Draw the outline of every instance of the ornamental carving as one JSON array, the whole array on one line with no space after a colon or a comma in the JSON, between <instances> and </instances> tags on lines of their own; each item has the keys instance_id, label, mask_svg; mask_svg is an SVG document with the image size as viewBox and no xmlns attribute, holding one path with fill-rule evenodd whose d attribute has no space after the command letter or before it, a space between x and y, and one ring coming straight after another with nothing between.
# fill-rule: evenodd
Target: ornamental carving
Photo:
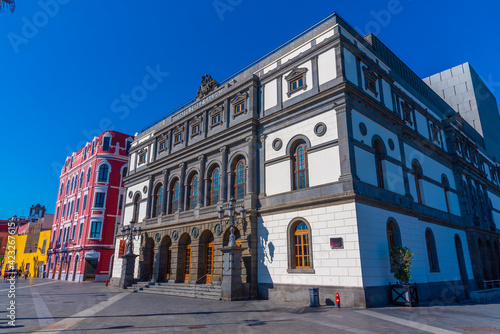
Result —
<instances>
[{"instance_id":1,"label":"ornamental carving","mask_svg":"<svg viewBox=\"0 0 500 334\"><path fill-rule=\"evenodd\" d=\"M439 136L440 132L440 128L434 123L430 123L431 134L432 136L432 141L438 144L440 144L440 140Z\"/></svg>"},{"instance_id":2,"label":"ornamental carving","mask_svg":"<svg viewBox=\"0 0 500 334\"><path fill-rule=\"evenodd\" d=\"M219 87L219 85L216 80L212 79L211 75L205 74L207 75L202 76L202 80L201 85L198 89L196 98L198 99L198 100L203 98L208 95L217 88Z\"/></svg>"}]
</instances>

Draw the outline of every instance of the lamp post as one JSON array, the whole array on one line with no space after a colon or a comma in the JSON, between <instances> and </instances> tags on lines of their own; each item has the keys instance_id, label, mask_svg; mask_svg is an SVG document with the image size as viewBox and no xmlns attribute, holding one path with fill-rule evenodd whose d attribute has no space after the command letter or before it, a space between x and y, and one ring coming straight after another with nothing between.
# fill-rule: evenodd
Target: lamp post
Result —
<instances>
[{"instance_id":1,"label":"lamp post","mask_svg":"<svg viewBox=\"0 0 500 334\"><path fill-rule=\"evenodd\" d=\"M132 220L131 220L128 226L122 228L121 231L124 235L124 236L127 240L128 245L127 246L127 251L125 255L134 255L133 252L133 241L135 240L139 240L140 237L141 227L135 228L134 226L136 221Z\"/></svg>"},{"instance_id":2,"label":"lamp post","mask_svg":"<svg viewBox=\"0 0 500 334\"><path fill-rule=\"evenodd\" d=\"M235 213L236 209L235 205L236 201L234 197L231 197L229 203L228 212L228 216L229 220L225 224L230 224L230 235L228 245L228 247L232 247L236 246L234 233L235 225L240 224L236 220ZM240 212L241 224L244 229L245 220L246 216L246 211L243 206L239 210ZM223 221L224 217L225 210L220 206L217 212L221 225L224 225Z\"/></svg>"},{"instance_id":3,"label":"lamp post","mask_svg":"<svg viewBox=\"0 0 500 334\"><path fill-rule=\"evenodd\" d=\"M118 283L118 286L124 289L131 285L134 281L135 259L138 256L133 254L133 240L139 240L140 237L141 227L136 228L134 227L135 221L131 220L129 225L121 229L123 236L127 239L128 245L126 254L123 255L122 260L122 269L120 279ZM113 283L113 277L112 279L112 285Z\"/></svg>"}]
</instances>

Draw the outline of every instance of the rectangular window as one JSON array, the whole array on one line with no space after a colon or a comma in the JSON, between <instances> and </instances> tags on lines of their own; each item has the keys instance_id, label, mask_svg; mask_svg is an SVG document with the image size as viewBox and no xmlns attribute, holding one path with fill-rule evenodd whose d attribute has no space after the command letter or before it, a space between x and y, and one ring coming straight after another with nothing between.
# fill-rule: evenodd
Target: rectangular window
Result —
<instances>
[{"instance_id":1,"label":"rectangular window","mask_svg":"<svg viewBox=\"0 0 500 334\"><path fill-rule=\"evenodd\" d=\"M166 141L163 141L159 143L159 150L162 151L166 149Z\"/></svg>"},{"instance_id":2,"label":"rectangular window","mask_svg":"<svg viewBox=\"0 0 500 334\"><path fill-rule=\"evenodd\" d=\"M182 140L182 133L179 133L175 135L175 143L180 143Z\"/></svg>"},{"instance_id":3,"label":"rectangular window","mask_svg":"<svg viewBox=\"0 0 500 334\"><path fill-rule=\"evenodd\" d=\"M95 141L92 142L91 154L93 155L94 154L95 146Z\"/></svg>"},{"instance_id":4,"label":"rectangular window","mask_svg":"<svg viewBox=\"0 0 500 334\"><path fill-rule=\"evenodd\" d=\"M139 164L144 164L146 159L146 154L140 154L139 157Z\"/></svg>"},{"instance_id":5,"label":"rectangular window","mask_svg":"<svg viewBox=\"0 0 500 334\"><path fill-rule=\"evenodd\" d=\"M77 225L75 224L74 224L72 229L72 233L71 240L75 240L75 237Z\"/></svg>"},{"instance_id":6,"label":"rectangular window","mask_svg":"<svg viewBox=\"0 0 500 334\"><path fill-rule=\"evenodd\" d=\"M86 160L87 154L87 147L85 147L84 150L84 155L83 160Z\"/></svg>"},{"instance_id":7,"label":"rectangular window","mask_svg":"<svg viewBox=\"0 0 500 334\"><path fill-rule=\"evenodd\" d=\"M66 204L64 204L63 207L62 214L62 218L64 218L66 211Z\"/></svg>"},{"instance_id":8,"label":"rectangular window","mask_svg":"<svg viewBox=\"0 0 500 334\"><path fill-rule=\"evenodd\" d=\"M72 201L71 204L70 214L73 214L74 212L73 208L74 210L74 201Z\"/></svg>"},{"instance_id":9,"label":"rectangular window","mask_svg":"<svg viewBox=\"0 0 500 334\"><path fill-rule=\"evenodd\" d=\"M60 207L57 207L56 214L56 221L59 217L60 209Z\"/></svg>"},{"instance_id":10,"label":"rectangular window","mask_svg":"<svg viewBox=\"0 0 500 334\"><path fill-rule=\"evenodd\" d=\"M304 80L303 77L301 77L289 82L290 87L289 85L289 89L291 92L302 88L304 84Z\"/></svg>"},{"instance_id":11,"label":"rectangular window","mask_svg":"<svg viewBox=\"0 0 500 334\"><path fill-rule=\"evenodd\" d=\"M110 143L111 137L104 137L103 140L103 149L104 151L108 151L110 147Z\"/></svg>"},{"instance_id":12,"label":"rectangular window","mask_svg":"<svg viewBox=\"0 0 500 334\"><path fill-rule=\"evenodd\" d=\"M78 198L76 204L76 209L75 210L77 214L79 211L80 202L80 198Z\"/></svg>"},{"instance_id":13,"label":"rectangular window","mask_svg":"<svg viewBox=\"0 0 500 334\"><path fill-rule=\"evenodd\" d=\"M83 238L82 237L83 230L84 226L84 223L82 222L80 223L79 232L79 239Z\"/></svg>"},{"instance_id":14,"label":"rectangular window","mask_svg":"<svg viewBox=\"0 0 500 334\"><path fill-rule=\"evenodd\" d=\"M119 203L119 207L117 207L121 210L123 207L123 195L124 194L120 195Z\"/></svg>"},{"instance_id":15,"label":"rectangular window","mask_svg":"<svg viewBox=\"0 0 500 334\"><path fill-rule=\"evenodd\" d=\"M41 255L45 255L47 243L47 239L44 239L43 242L41 251Z\"/></svg>"},{"instance_id":16,"label":"rectangular window","mask_svg":"<svg viewBox=\"0 0 500 334\"><path fill-rule=\"evenodd\" d=\"M97 192L96 194L95 205L93 205L97 208L102 208L104 207L105 193L103 192Z\"/></svg>"},{"instance_id":17,"label":"rectangular window","mask_svg":"<svg viewBox=\"0 0 500 334\"><path fill-rule=\"evenodd\" d=\"M196 124L198 125L194 125L192 128L192 134L194 135L199 133L200 131L200 124Z\"/></svg>"},{"instance_id":18,"label":"rectangular window","mask_svg":"<svg viewBox=\"0 0 500 334\"><path fill-rule=\"evenodd\" d=\"M91 226L90 237L88 238L100 238L101 232L101 228L102 222L98 221L94 221Z\"/></svg>"},{"instance_id":19,"label":"rectangular window","mask_svg":"<svg viewBox=\"0 0 500 334\"><path fill-rule=\"evenodd\" d=\"M85 195L83 201L82 208L82 212L83 214L86 208L87 202L87 195Z\"/></svg>"},{"instance_id":20,"label":"rectangular window","mask_svg":"<svg viewBox=\"0 0 500 334\"><path fill-rule=\"evenodd\" d=\"M235 114L237 114L244 111L245 107L245 103L243 102L235 106Z\"/></svg>"},{"instance_id":21,"label":"rectangular window","mask_svg":"<svg viewBox=\"0 0 500 334\"><path fill-rule=\"evenodd\" d=\"M219 122L220 124L221 119L221 115L219 114L215 114L217 115L212 116L211 124L214 125L218 124Z\"/></svg>"}]
</instances>

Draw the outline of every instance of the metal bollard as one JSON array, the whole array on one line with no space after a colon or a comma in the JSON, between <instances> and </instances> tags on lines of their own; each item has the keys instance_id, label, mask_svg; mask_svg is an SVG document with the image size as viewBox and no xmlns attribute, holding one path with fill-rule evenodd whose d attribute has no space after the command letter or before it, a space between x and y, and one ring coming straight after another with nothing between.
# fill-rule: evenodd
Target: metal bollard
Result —
<instances>
[{"instance_id":1,"label":"metal bollard","mask_svg":"<svg viewBox=\"0 0 500 334\"><path fill-rule=\"evenodd\" d=\"M335 301L337 308L340 308L340 300L339 293L336 293L335 296Z\"/></svg>"},{"instance_id":2,"label":"metal bollard","mask_svg":"<svg viewBox=\"0 0 500 334\"><path fill-rule=\"evenodd\" d=\"M317 287L311 287L309 288L310 296L310 307L319 307L319 288Z\"/></svg>"}]
</instances>

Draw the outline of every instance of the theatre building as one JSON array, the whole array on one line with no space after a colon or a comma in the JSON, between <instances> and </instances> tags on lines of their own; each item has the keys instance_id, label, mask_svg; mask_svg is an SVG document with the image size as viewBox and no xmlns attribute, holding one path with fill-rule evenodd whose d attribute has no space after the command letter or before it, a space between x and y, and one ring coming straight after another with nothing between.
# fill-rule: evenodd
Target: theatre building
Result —
<instances>
[{"instance_id":1,"label":"theatre building","mask_svg":"<svg viewBox=\"0 0 500 334\"><path fill-rule=\"evenodd\" d=\"M247 211L243 222L239 217L235 232L237 244L244 248L242 256L242 285L247 297L300 301L308 301L309 286L319 286L322 304L339 292L344 306L368 307L387 303L389 283L396 284L388 251L395 246L407 246L414 255L412 265L412 282L416 282L421 300L451 295L459 299L484 286L484 281L499 279L499 241L500 205L499 166L494 159L496 151L488 150L494 139L481 134L463 118L456 103L447 102L440 89L445 90L454 83L426 84L374 35L361 36L337 15L332 15L220 84L209 75L204 75L195 100L142 130L131 145L123 221L125 227L132 221L141 227L140 238L134 241L134 253L138 255L134 276L140 281L168 282L170 286L200 285L217 286L222 281L223 265L221 248L229 243L229 226L218 218L219 207L227 211L230 199L234 197L237 214L242 207ZM500 127L496 102L490 92L490 103L479 112L498 116L487 119ZM113 274L115 281L121 274L121 259L116 259ZM467 98L475 99L474 87L466 87ZM449 76L458 75L458 70L449 70ZM470 67L461 65L462 76ZM117 247L124 236L117 234Z\"/></svg>"},{"instance_id":2,"label":"theatre building","mask_svg":"<svg viewBox=\"0 0 500 334\"><path fill-rule=\"evenodd\" d=\"M66 159L60 178L60 182L56 205L56 212L52 229L52 236L48 252L49 256L46 277L54 279L72 281L83 281L88 280L103 281L110 277L110 273L114 257L114 243L116 226L120 223L121 219L124 194L123 177L127 173L128 157L128 151L133 140L131 136L113 131L106 131L89 142L82 148Z\"/></svg>"}]
</instances>

